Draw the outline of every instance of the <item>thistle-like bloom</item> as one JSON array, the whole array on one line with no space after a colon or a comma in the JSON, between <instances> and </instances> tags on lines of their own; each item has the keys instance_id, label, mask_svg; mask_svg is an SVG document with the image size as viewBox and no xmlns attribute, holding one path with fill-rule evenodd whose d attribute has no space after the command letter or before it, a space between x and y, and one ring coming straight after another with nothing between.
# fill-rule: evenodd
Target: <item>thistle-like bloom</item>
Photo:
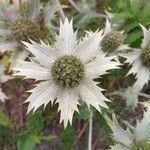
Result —
<instances>
[{"instance_id":1,"label":"thistle-like bloom","mask_svg":"<svg viewBox=\"0 0 150 150\"><path fill-rule=\"evenodd\" d=\"M133 51L131 52L125 53L127 54L122 54L121 56L126 58L126 61L124 62L131 64L132 66L128 73L128 75L131 74L135 74L137 79L134 85L137 89L141 90L146 83L148 83L150 76L150 29L148 30L143 26L141 25L144 34L144 38L142 42L141 47L140 49L133 49Z\"/></svg>"},{"instance_id":2,"label":"thistle-like bloom","mask_svg":"<svg viewBox=\"0 0 150 150\"><path fill-rule=\"evenodd\" d=\"M2 39L0 42L0 53L9 52L13 52L13 63L15 63L15 58L21 59L24 60L29 54L29 52L24 49L23 48L21 41L24 41L29 42L29 38L39 43L40 39L44 39L44 33L41 29L40 24L40 15L42 6L40 4L40 0L34 0L26 1L22 0L19 6L19 10L17 10L15 6L13 4L7 3L0 3L0 35ZM54 11L56 11L56 8L51 14L51 10L49 14L49 16L46 12L50 9L50 7L46 7L44 11L44 21L48 26L48 20L50 20L53 16Z\"/></svg>"},{"instance_id":3,"label":"thistle-like bloom","mask_svg":"<svg viewBox=\"0 0 150 150\"><path fill-rule=\"evenodd\" d=\"M101 48L104 53L112 54L117 52L129 49L129 47L128 46L123 44L124 39L123 36L123 32L120 32L115 29L111 27L111 23L106 19L106 24L103 35L103 39L101 40L100 45Z\"/></svg>"},{"instance_id":4,"label":"thistle-like bloom","mask_svg":"<svg viewBox=\"0 0 150 150\"><path fill-rule=\"evenodd\" d=\"M36 41L38 41L39 40L41 36L40 33L41 33L40 28L37 22L40 12L40 5L39 0L35 1L36 0L32 0L31 4L30 2L31 8L36 7L32 10L30 10L27 12L26 8L23 9L25 6L25 3L20 3L20 8L18 11L14 5L7 3L1 3L0 8L0 17L1 21L0 28L0 35L1 35L3 40L1 41L0 46L1 52L9 51L13 51L15 49L20 46L21 43L20 40L29 41L28 39L30 38ZM27 7L29 7L29 4L30 3L26 2L28 5Z\"/></svg>"},{"instance_id":5,"label":"thistle-like bloom","mask_svg":"<svg viewBox=\"0 0 150 150\"><path fill-rule=\"evenodd\" d=\"M109 124L113 132L113 138L117 143L117 145L113 146L112 145L112 150L149 150L150 148L150 110L148 109L145 113L144 111L144 116L142 120L139 122L138 120L136 127L129 126L133 128L129 130L130 129L125 130L121 128L121 126L117 123L119 122L113 121L109 123L111 124Z\"/></svg>"},{"instance_id":6,"label":"thistle-like bloom","mask_svg":"<svg viewBox=\"0 0 150 150\"><path fill-rule=\"evenodd\" d=\"M64 121L64 126L66 127L69 121L72 123L72 118L75 111L79 111L77 107L79 104L78 100L80 99L86 103L89 108L91 105L100 111L100 106L108 108L105 101L110 101L101 93L102 89L96 86L95 82L92 79L101 75L106 74L106 70L118 68L119 63L114 61L110 61L113 57L106 57L103 55L97 55L99 50L98 48L101 37L102 32L97 32L79 41L78 42L76 38L77 32L73 32L72 22L71 20L70 24L66 18L65 22L60 24L59 36L56 37L56 42L53 47L47 45L42 42L39 44L33 41L31 41L32 44L25 42L23 42L26 47L35 57L31 59L31 62L27 61L19 61L20 65L13 70L18 71L15 75L24 76L27 78L32 78L43 82L37 84L37 87L31 90L32 93L26 101L26 102L30 102L28 108L29 113L33 108L33 112L39 107L44 104L44 108L51 101L52 105L55 100L59 103L59 109L61 112L60 118L60 122Z\"/></svg>"}]
</instances>

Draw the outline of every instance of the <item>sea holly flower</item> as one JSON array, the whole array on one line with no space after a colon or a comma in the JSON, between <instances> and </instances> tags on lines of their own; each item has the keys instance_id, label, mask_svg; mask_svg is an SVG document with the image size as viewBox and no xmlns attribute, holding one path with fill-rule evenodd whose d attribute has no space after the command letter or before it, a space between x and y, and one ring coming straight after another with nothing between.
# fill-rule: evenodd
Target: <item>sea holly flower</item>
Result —
<instances>
[{"instance_id":1,"label":"sea holly flower","mask_svg":"<svg viewBox=\"0 0 150 150\"><path fill-rule=\"evenodd\" d=\"M117 145L113 146L112 145L112 150L149 150L150 148L150 112L149 107L144 113L143 119L141 121L137 121L137 123L136 127L130 126L130 129L125 130L119 125L117 121L109 121L109 124L113 132L113 138L117 143Z\"/></svg>"},{"instance_id":2,"label":"sea holly flower","mask_svg":"<svg viewBox=\"0 0 150 150\"><path fill-rule=\"evenodd\" d=\"M30 5L34 5L32 7L36 5L36 10L29 10L28 14L26 11L28 10L23 10L25 3L20 3L19 12L14 5L7 3L1 3L0 7L0 11L1 27L0 33L3 39L0 44L1 52L10 51L11 51L18 47L21 43L20 41L22 40L29 41L28 38L30 38L36 41L38 41L39 40L41 35L39 34L40 32L41 34L39 25L37 23L40 12L40 5L39 0L36 1L34 0L31 1ZM28 8L29 7L29 3L25 2L28 4Z\"/></svg>"},{"instance_id":3,"label":"sea holly flower","mask_svg":"<svg viewBox=\"0 0 150 150\"><path fill-rule=\"evenodd\" d=\"M129 49L129 47L127 45L123 44L124 40L123 36L123 32L120 32L115 29L111 27L111 23L106 19L106 24L103 35L103 39L101 40L100 45L101 48L104 53L113 54L118 52L121 51Z\"/></svg>"},{"instance_id":4,"label":"sea holly flower","mask_svg":"<svg viewBox=\"0 0 150 150\"><path fill-rule=\"evenodd\" d=\"M150 76L150 29L147 30L144 26L141 25L144 34L144 38L142 42L141 47L140 49L133 49L133 51L131 52L121 54L122 57L126 58L126 61L124 62L131 64L132 66L128 73L128 75L131 74L135 74L136 79L137 79L134 85L138 90L141 90L146 83L148 83Z\"/></svg>"},{"instance_id":5,"label":"sea holly flower","mask_svg":"<svg viewBox=\"0 0 150 150\"><path fill-rule=\"evenodd\" d=\"M12 56L12 60L15 65L15 63L16 59L20 59L24 60L29 54L29 52L23 48L21 41L24 41L29 42L29 38L39 43L40 39L45 39L43 30L41 29L40 22L40 16L41 10L43 10L39 0L29 0L31 1L25 0L27 1L22 0L19 4L19 9L18 11L14 5L7 2L3 3L0 4L0 34L1 38L0 43L0 53L9 52L13 52ZM52 17L50 14L48 17L44 10L44 21L48 23ZM49 10L50 10L50 7L45 7ZM55 12L53 11L52 15Z\"/></svg>"},{"instance_id":6,"label":"sea holly flower","mask_svg":"<svg viewBox=\"0 0 150 150\"><path fill-rule=\"evenodd\" d=\"M56 42L53 46L47 45L41 41L41 45L31 40L31 43L23 42L26 47L35 57L31 58L31 61L18 61L21 64L13 69L16 71L15 75L24 76L27 78L31 78L41 82L37 84L37 87L31 90L32 93L26 101L29 102L28 111L28 114L33 108L33 112L39 107L44 104L44 108L50 101L53 105L54 102L59 103L59 110L61 111L60 118L60 122L64 121L64 126L67 126L68 122L72 123L72 118L75 111L78 111L78 107L79 103L78 99L80 99L86 103L89 108L91 105L99 111L101 111L100 105L102 107L109 108L105 102L105 101L109 101L101 92L104 90L98 87L97 87L95 82L91 79L98 77L101 75L106 74L106 71L110 69L118 68L119 62L111 61L112 57L105 57L105 55L97 55L99 50L99 44L101 37L102 32L96 32L87 37L77 41L77 32L73 32L72 21L70 22L65 18L65 22L60 24L59 34L56 38Z\"/></svg>"}]
</instances>

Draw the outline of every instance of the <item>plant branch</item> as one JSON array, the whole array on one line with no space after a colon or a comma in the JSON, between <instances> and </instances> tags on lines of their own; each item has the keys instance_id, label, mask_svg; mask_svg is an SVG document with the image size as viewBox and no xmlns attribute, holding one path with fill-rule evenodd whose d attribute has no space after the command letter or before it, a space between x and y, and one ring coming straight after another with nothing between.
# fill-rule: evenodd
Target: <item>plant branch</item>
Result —
<instances>
[{"instance_id":1,"label":"plant branch","mask_svg":"<svg viewBox=\"0 0 150 150\"><path fill-rule=\"evenodd\" d=\"M56 2L59 8L60 17L62 21L63 22L64 22L66 17L65 18L65 14L63 10L59 1L60 0L56 0Z\"/></svg>"},{"instance_id":2,"label":"plant branch","mask_svg":"<svg viewBox=\"0 0 150 150\"><path fill-rule=\"evenodd\" d=\"M80 10L78 6L77 6L73 0L68 0L73 7L79 12L80 12Z\"/></svg>"},{"instance_id":3,"label":"plant branch","mask_svg":"<svg viewBox=\"0 0 150 150\"><path fill-rule=\"evenodd\" d=\"M19 10L19 0L13 0L13 4L14 4L17 10Z\"/></svg>"},{"instance_id":4,"label":"plant branch","mask_svg":"<svg viewBox=\"0 0 150 150\"><path fill-rule=\"evenodd\" d=\"M98 18L101 17L99 18L103 17L101 18L107 18L109 17L105 14L99 13L95 13L94 16Z\"/></svg>"},{"instance_id":5,"label":"plant branch","mask_svg":"<svg viewBox=\"0 0 150 150\"><path fill-rule=\"evenodd\" d=\"M92 150L92 131L93 119L93 115L92 111L90 111L89 124L89 131L88 144L88 150Z\"/></svg>"}]
</instances>

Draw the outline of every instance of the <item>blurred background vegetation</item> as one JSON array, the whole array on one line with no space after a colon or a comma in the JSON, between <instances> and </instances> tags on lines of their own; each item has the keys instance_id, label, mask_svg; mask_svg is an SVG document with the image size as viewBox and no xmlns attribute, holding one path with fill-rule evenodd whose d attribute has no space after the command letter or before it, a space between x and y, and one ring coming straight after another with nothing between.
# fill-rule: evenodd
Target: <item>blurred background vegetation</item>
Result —
<instances>
[{"instance_id":1,"label":"blurred background vegetation","mask_svg":"<svg viewBox=\"0 0 150 150\"><path fill-rule=\"evenodd\" d=\"M49 104L45 110L40 109L33 114L25 115L26 113L27 104L21 104L27 98L29 94L25 92L33 87L34 81L30 80L15 79L4 82L2 86L3 92L10 98L4 103L0 102L0 150L72 150L86 150L88 141L88 127L89 111L86 106L79 106L80 114L74 114L72 126L68 126L66 130L59 123L59 115L57 111L57 104L52 108ZM150 0L73 0L59 0L62 6L66 16L70 19L73 19L75 30L79 30L79 36L84 35L83 31L90 30L95 31L95 30L104 28L105 24L105 19L108 18L112 21L112 25L120 31L124 31L125 37L125 43L133 47L139 47L143 37L143 33L139 25L139 23L147 27L150 26ZM104 88L109 90L104 94L113 101L110 105L110 112L102 109L103 115L110 115L115 112L117 117L120 121L124 119L134 125L136 120L142 118L143 108L139 103L137 109L133 106L136 98L132 94L134 93L128 93L124 89L131 85L133 81L133 77L124 79L124 77L128 69L125 65L122 70L113 70L111 75L105 75L105 82L100 78L95 80ZM93 150L102 149L108 149L114 142L111 136L111 131L103 117L96 111L92 107L93 115L93 135L92 148ZM53 20L54 25L59 27L59 14L58 12ZM150 95L150 85L147 87L142 91ZM41 0L42 3L46 5L49 0ZM146 100L140 96L139 100L141 101Z\"/></svg>"}]
</instances>

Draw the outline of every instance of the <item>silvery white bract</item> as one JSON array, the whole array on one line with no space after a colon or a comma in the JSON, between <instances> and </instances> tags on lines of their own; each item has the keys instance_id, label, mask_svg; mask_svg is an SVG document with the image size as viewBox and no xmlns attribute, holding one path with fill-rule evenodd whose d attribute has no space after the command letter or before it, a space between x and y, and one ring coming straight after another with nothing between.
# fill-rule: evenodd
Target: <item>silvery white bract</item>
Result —
<instances>
[{"instance_id":1,"label":"silvery white bract","mask_svg":"<svg viewBox=\"0 0 150 150\"><path fill-rule=\"evenodd\" d=\"M112 146L112 150L133 150L137 148L138 149L143 150L148 150L150 147L150 142L149 144L150 136L150 109L146 109L148 110L144 112L144 114L143 119L139 122L138 120L137 123L136 127L133 127L132 125L132 129L128 130L130 129L125 130L121 128L117 121L115 121L110 122L109 120L109 124L113 132L113 138L118 144L114 146ZM137 145L138 147L138 148L136 147Z\"/></svg>"},{"instance_id":2,"label":"silvery white bract","mask_svg":"<svg viewBox=\"0 0 150 150\"><path fill-rule=\"evenodd\" d=\"M7 98L5 94L3 93L1 87L0 90L0 100L3 101Z\"/></svg>"},{"instance_id":3,"label":"silvery white bract","mask_svg":"<svg viewBox=\"0 0 150 150\"><path fill-rule=\"evenodd\" d=\"M0 65L0 83L4 82L10 79L11 77L10 76L5 74L5 69L3 65L1 63Z\"/></svg>"},{"instance_id":4,"label":"silvery white bract","mask_svg":"<svg viewBox=\"0 0 150 150\"><path fill-rule=\"evenodd\" d=\"M150 40L150 29L147 30L144 26L141 25L142 29L143 29L144 37L143 42L142 40L141 48L139 49L133 49L133 51L131 52L126 53L128 54L122 54L121 56L127 59L126 60L125 62L131 64L132 66L128 73L128 75L130 74L134 74L136 75L136 79L137 79L134 85L134 87L135 87L140 90L142 89L144 85L148 83L150 76L150 71L149 67L143 64L141 57L143 52L145 52L145 50L148 50L145 57L148 57L148 62L150 62L149 59Z\"/></svg>"},{"instance_id":5,"label":"silvery white bract","mask_svg":"<svg viewBox=\"0 0 150 150\"><path fill-rule=\"evenodd\" d=\"M26 47L35 57L31 59L31 61L18 61L21 65L13 69L18 72L14 75L25 76L28 78L32 78L43 82L37 84L37 87L31 90L32 93L26 101L26 102L30 102L28 108L29 113L33 108L33 112L39 107L44 104L44 108L50 102L53 104L56 99L56 103L59 103L59 109L61 112L60 118L60 122L64 121L64 126L66 127L69 121L72 123L72 119L74 112L78 110L77 106L79 105L78 99L80 99L86 103L89 108L91 104L95 108L100 112L101 111L100 106L108 108L105 101L109 101L101 92L104 90L98 87L97 87L95 82L92 79L107 73L106 71L110 69L118 68L119 62L111 61L112 57L105 57L105 55L97 55L99 50L99 44L101 37L102 32L96 32L85 38L81 40L77 41L77 32L73 32L72 21L69 23L68 19L65 19L65 22L60 24L59 36L56 37L56 42L53 47L42 42L41 40L41 45L31 40L31 43L23 42Z\"/></svg>"},{"instance_id":6,"label":"silvery white bract","mask_svg":"<svg viewBox=\"0 0 150 150\"><path fill-rule=\"evenodd\" d=\"M3 65L0 65L0 87L1 85L1 84L11 78L7 75L5 75L4 70L5 72L4 67ZM0 88L0 100L4 101L5 98L8 98L6 96L2 91L1 86Z\"/></svg>"}]
</instances>

